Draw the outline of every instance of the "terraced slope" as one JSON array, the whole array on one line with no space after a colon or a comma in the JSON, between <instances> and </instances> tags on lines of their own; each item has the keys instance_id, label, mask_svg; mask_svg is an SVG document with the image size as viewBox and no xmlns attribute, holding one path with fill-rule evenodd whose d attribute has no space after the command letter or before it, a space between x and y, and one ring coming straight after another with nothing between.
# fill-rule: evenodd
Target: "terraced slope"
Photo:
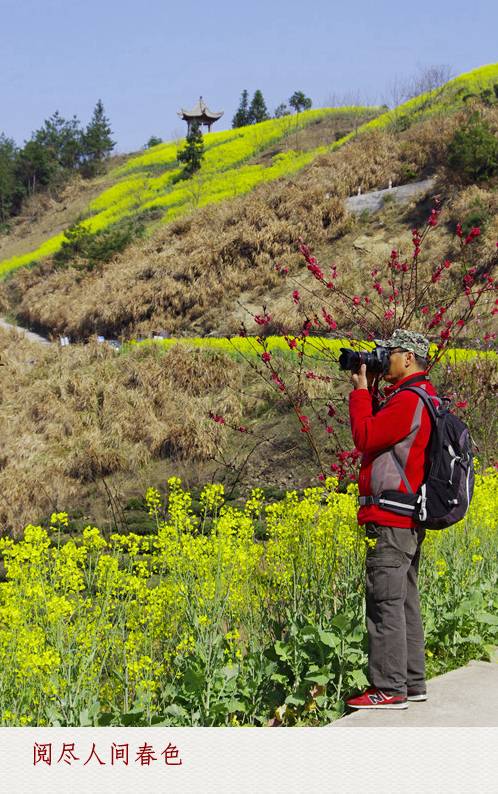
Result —
<instances>
[{"instance_id":1,"label":"terraced slope","mask_svg":"<svg viewBox=\"0 0 498 794\"><path fill-rule=\"evenodd\" d=\"M190 210L247 193L259 184L292 175L328 148L324 145L302 151L300 136L303 130L317 122L336 118L339 129L351 129L380 112L380 108L346 107L310 110L295 116L289 116L231 130L209 133L204 136L205 154L201 170L195 179L178 181L182 169L178 166L177 151L182 142L174 141L158 145L139 155L131 158L109 175L115 182L88 204L82 226L92 233L98 232L126 218L137 217L145 221L168 222ZM0 277L22 266L51 255L59 249L64 238L63 232L50 237L36 249L7 259L0 263ZM293 146L283 152L275 145L285 139ZM253 161L262 151L271 155L260 162ZM272 147L277 149L275 153L268 152Z\"/></svg>"},{"instance_id":2,"label":"terraced slope","mask_svg":"<svg viewBox=\"0 0 498 794\"><path fill-rule=\"evenodd\" d=\"M83 226L91 232L98 232L127 217L139 217L144 220L166 223L193 209L245 194L260 184L294 174L326 151L339 149L356 134L387 128L402 130L427 117L456 110L474 97L490 102L498 101L498 63L481 67L454 78L444 86L418 96L390 111L379 115L380 108L327 108L307 111L296 117L287 117L233 130L210 133L205 136L206 156L198 176L192 180L177 182L180 171L176 157L179 144L175 141L161 144L140 155L131 158L114 172L116 182L89 204ZM327 117L351 116L363 121L368 115L376 117L368 120L338 140L304 151L300 149L296 134L296 148L278 152L264 162L253 162L254 156L297 132L297 123L301 129ZM65 234L60 233L51 237L36 249L0 262L0 277L22 266L51 255L60 248Z\"/></svg>"}]
</instances>

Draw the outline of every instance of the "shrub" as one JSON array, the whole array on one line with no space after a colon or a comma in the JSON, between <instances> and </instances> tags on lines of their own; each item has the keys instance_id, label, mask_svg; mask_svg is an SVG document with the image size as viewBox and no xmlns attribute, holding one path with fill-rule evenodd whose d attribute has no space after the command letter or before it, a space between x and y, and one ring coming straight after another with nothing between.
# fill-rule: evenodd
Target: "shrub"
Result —
<instances>
[{"instance_id":1,"label":"shrub","mask_svg":"<svg viewBox=\"0 0 498 794\"><path fill-rule=\"evenodd\" d=\"M142 235L145 227L141 222L134 220L124 220L98 232L93 233L81 222L75 224L67 229L64 233L64 239L60 248L54 255L54 260L60 264L65 264L79 260L83 267L90 270L100 263L108 262L116 254L122 251L136 238Z\"/></svg>"},{"instance_id":2,"label":"shrub","mask_svg":"<svg viewBox=\"0 0 498 794\"><path fill-rule=\"evenodd\" d=\"M391 126L392 131L402 132L408 129L411 125L413 121L408 114L404 113L398 115L395 114L390 126Z\"/></svg>"},{"instance_id":3,"label":"shrub","mask_svg":"<svg viewBox=\"0 0 498 794\"><path fill-rule=\"evenodd\" d=\"M479 113L475 112L470 115L467 123L456 131L448 147L448 167L463 180L470 182L487 180L498 172L498 139L487 121L482 118Z\"/></svg>"},{"instance_id":4,"label":"shrub","mask_svg":"<svg viewBox=\"0 0 498 794\"><path fill-rule=\"evenodd\" d=\"M484 227L489 220L489 214L484 207L476 207L463 218L462 223L462 232L467 236L473 227Z\"/></svg>"}]
</instances>

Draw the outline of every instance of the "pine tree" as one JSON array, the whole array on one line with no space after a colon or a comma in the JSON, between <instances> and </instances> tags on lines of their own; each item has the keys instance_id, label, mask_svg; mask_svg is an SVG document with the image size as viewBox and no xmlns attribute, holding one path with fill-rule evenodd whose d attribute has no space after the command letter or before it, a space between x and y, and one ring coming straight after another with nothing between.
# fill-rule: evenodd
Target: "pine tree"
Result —
<instances>
[{"instance_id":1,"label":"pine tree","mask_svg":"<svg viewBox=\"0 0 498 794\"><path fill-rule=\"evenodd\" d=\"M252 124L261 122L270 119L262 92L259 89L255 91L249 110L249 123Z\"/></svg>"},{"instance_id":2,"label":"pine tree","mask_svg":"<svg viewBox=\"0 0 498 794\"><path fill-rule=\"evenodd\" d=\"M184 148L178 151L177 156L178 161L185 164L180 179L189 179L201 166L201 162L204 155L204 142L199 122L195 121L191 124L189 132L186 138L186 144Z\"/></svg>"},{"instance_id":3,"label":"pine tree","mask_svg":"<svg viewBox=\"0 0 498 794\"><path fill-rule=\"evenodd\" d=\"M305 96L304 92L300 91L295 91L289 100L289 105L295 109L296 113L298 113L304 110L309 110L312 106L312 100L308 97Z\"/></svg>"},{"instance_id":4,"label":"pine tree","mask_svg":"<svg viewBox=\"0 0 498 794\"><path fill-rule=\"evenodd\" d=\"M248 93L248 92L245 88L241 94L241 98L238 110L234 116L232 122L232 128L236 128L248 125L249 123Z\"/></svg>"},{"instance_id":5,"label":"pine tree","mask_svg":"<svg viewBox=\"0 0 498 794\"><path fill-rule=\"evenodd\" d=\"M274 112L274 118L281 118L290 114L290 111L286 103L282 103L277 106L277 107Z\"/></svg>"},{"instance_id":6,"label":"pine tree","mask_svg":"<svg viewBox=\"0 0 498 794\"><path fill-rule=\"evenodd\" d=\"M16 147L13 140L0 133L0 225L6 222L11 213L13 207L16 188L15 165L16 151Z\"/></svg>"},{"instance_id":7,"label":"pine tree","mask_svg":"<svg viewBox=\"0 0 498 794\"><path fill-rule=\"evenodd\" d=\"M157 136L153 135L152 135L148 140L144 147L146 149L148 149L160 144L163 143L163 139Z\"/></svg>"},{"instance_id":8,"label":"pine tree","mask_svg":"<svg viewBox=\"0 0 498 794\"><path fill-rule=\"evenodd\" d=\"M110 154L116 143L111 139L112 132L109 121L105 115L102 101L99 99L95 107L92 118L83 135L83 140L87 166L86 167L87 174L96 173L102 170L103 163Z\"/></svg>"},{"instance_id":9,"label":"pine tree","mask_svg":"<svg viewBox=\"0 0 498 794\"><path fill-rule=\"evenodd\" d=\"M45 146L35 138L25 142L25 146L19 152L16 158L15 173L17 182L21 191L28 195L32 195L37 191L39 187L47 187L51 185L56 178L59 169L59 165L55 155L51 148Z\"/></svg>"},{"instance_id":10,"label":"pine tree","mask_svg":"<svg viewBox=\"0 0 498 794\"><path fill-rule=\"evenodd\" d=\"M50 151L62 171L70 171L76 169L80 164L84 154L83 145L83 133L81 129L79 120L74 116L71 120L66 120L56 111L49 119L44 122L44 126L34 134L34 139Z\"/></svg>"}]
</instances>

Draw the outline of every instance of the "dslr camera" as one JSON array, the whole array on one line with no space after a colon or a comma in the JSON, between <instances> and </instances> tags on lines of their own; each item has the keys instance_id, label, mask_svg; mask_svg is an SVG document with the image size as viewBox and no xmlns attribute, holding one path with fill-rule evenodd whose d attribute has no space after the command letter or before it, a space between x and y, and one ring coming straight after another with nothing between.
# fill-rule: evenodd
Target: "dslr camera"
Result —
<instances>
[{"instance_id":1,"label":"dslr camera","mask_svg":"<svg viewBox=\"0 0 498 794\"><path fill-rule=\"evenodd\" d=\"M339 366L341 370L350 371L353 373L358 373L362 364L365 364L367 372L378 374L385 374L389 368L390 352L388 348L378 346L372 351L357 351L347 348L340 348L341 353L339 357Z\"/></svg>"}]
</instances>

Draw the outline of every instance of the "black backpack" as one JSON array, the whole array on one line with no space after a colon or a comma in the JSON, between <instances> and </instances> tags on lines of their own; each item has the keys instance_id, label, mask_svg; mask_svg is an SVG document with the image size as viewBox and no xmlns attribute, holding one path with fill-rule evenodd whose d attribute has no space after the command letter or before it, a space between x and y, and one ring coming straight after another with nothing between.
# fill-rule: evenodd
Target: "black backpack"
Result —
<instances>
[{"instance_id":1,"label":"black backpack","mask_svg":"<svg viewBox=\"0 0 498 794\"><path fill-rule=\"evenodd\" d=\"M411 516L419 526L431 529L444 529L458 522L465 516L472 498L474 486L473 443L468 426L448 409L448 401L435 396L431 397L423 388L408 385L400 387L399 391L407 389L416 393L423 401L429 412L433 427L426 457L427 467L424 482L414 495L399 461L400 474L409 492L384 491L374 501L371 496L366 498L387 510L398 514ZM433 397L439 402L438 408L434 405Z\"/></svg>"}]
</instances>

